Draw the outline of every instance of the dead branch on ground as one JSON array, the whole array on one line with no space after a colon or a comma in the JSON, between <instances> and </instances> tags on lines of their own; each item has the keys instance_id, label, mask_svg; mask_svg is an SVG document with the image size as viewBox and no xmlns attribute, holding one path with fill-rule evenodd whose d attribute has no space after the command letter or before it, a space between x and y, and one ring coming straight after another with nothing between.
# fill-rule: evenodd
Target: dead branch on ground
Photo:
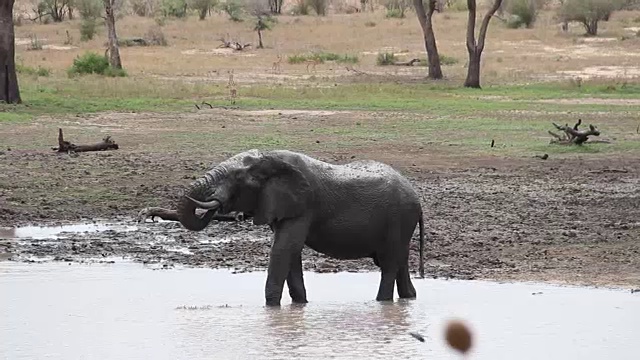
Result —
<instances>
[{"instance_id":1,"label":"dead branch on ground","mask_svg":"<svg viewBox=\"0 0 640 360\"><path fill-rule=\"evenodd\" d=\"M230 48L237 51L241 51L247 48L252 46L252 44L250 43L243 44L237 41L233 40L228 40L224 37L219 38L219 40L223 43L217 47L220 48Z\"/></svg>"},{"instance_id":2,"label":"dead branch on ground","mask_svg":"<svg viewBox=\"0 0 640 360\"><path fill-rule=\"evenodd\" d=\"M412 66L417 62L421 62L421 60L416 58L409 61L403 62L394 62L391 64L389 65L398 66Z\"/></svg>"},{"instance_id":3,"label":"dead branch on ground","mask_svg":"<svg viewBox=\"0 0 640 360\"><path fill-rule=\"evenodd\" d=\"M159 207L148 207L139 211L138 215L136 220L138 223L143 222L149 217L153 223L156 217L166 221L179 221L177 210L166 209ZM212 220L229 222L238 221L243 221L250 218L244 214L240 212L233 212L228 214L213 214ZM202 217L206 216L206 212L198 216Z\"/></svg>"},{"instance_id":4,"label":"dead branch on ground","mask_svg":"<svg viewBox=\"0 0 640 360\"><path fill-rule=\"evenodd\" d=\"M58 152L63 152L72 153L94 151L115 150L119 148L118 144L113 141L110 136L106 136L102 141L102 142L90 145L77 145L70 142L64 140L62 128L59 128L58 143L59 147L53 147L52 149Z\"/></svg>"},{"instance_id":5,"label":"dead branch on ground","mask_svg":"<svg viewBox=\"0 0 640 360\"><path fill-rule=\"evenodd\" d=\"M571 127L566 124L563 126L553 123L552 123L556 129L563 131L562 135L549 131L547 132L555 138L550 141L551 144L568 145L581 145L588 141L590 136L600 136L600 131L596 127L590 124L589 126L589 130L578 130L583 120L579 119L573 127ZM606 140L598 141L592 141L588 143L602 142L600 143L610 143Z\"/></svg>"}]
</instances>

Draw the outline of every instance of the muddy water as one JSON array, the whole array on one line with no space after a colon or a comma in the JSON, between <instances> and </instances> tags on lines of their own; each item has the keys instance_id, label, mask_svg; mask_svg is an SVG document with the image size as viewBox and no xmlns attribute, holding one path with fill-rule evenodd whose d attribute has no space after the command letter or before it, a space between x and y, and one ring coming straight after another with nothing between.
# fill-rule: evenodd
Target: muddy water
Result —
<instances>
[{"instance_id":1,"label":"muddy water","mask_svg":"<svg viewBox=\"0 0 640 360\"><path fill-rule=\"evenodd\" d=\"M530 284L503 284L473 281L415 280L418 300L382 304L372 301L377 287L378 273L305 274L310 303L303 307L291 305L287 295L281 309L264 308L262 295L265 272L232 274L224 270L181 268L158 270L127 262L85 265L56 262L30 264L5 261L0 266L0 359L286 359L297 358L320 359L390 358L403 359L455 359L459 357L447 348L442 338L443 323L450 317L463 317L469 321L476 335L477 344L468 359L637 359L637 337L640 332L640 296L627 291L564 287ZM413 331L422 334L427 341L421 343L409 335Z\"/></svg>"}]
</instances>

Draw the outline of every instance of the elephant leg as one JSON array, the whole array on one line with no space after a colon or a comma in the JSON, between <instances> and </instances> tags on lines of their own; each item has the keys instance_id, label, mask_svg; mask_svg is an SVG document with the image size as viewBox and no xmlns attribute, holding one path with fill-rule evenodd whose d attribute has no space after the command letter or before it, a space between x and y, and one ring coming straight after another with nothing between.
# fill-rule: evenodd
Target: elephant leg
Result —
<instances>
[{"instance_id":1,"label":"elephant leg","mask_svg":"<svg viewBox=\"0 0 640 360\"><path fill-rule=\"evenodd\" d=\"M306 291L303 278L303 270L302 266L301 253L297 253L292 256L289 273L287 279L287 285L289 289L289 293L293 303L307 303Z\"/></svg>"},{"instance_id":2,"label":"elephant leg","mask_svg":"<svg viewBox=\"0 0 640 360\"><path fill-rule=\"evenodd\" d=\"M281 300L284 283L288 276L293 255L301 253L308 230L308 221L305 219L296 219L294 220L289 220L278 223L273 227L275 228L274 241L271 250L268 268L268 273L265 289L266 306L279 306Z\"/></svg>"},{"instance_id":3,"label":"elephant leg","mask_svg":"<svg viewBox=\"0 0 640 360\"><path fill-rule=\"evenodd\" d=\"M397 266L384 266L383 264L381 274L381 279L378 292L376 299L378 301L392 301L393 299L395 282L397 271Z\"/></svg>"},{"instance_id":4,"label":"elephant leg","mask_svg":"<svg viewBox=\"0 0 640 360\"><path fill-rule=\"evenodd\" d=\"M416 291L411 281L408 264L400 267L397 274L396 279L399 297L402 298L416 298Z\"/></svg>"}]
</instances>

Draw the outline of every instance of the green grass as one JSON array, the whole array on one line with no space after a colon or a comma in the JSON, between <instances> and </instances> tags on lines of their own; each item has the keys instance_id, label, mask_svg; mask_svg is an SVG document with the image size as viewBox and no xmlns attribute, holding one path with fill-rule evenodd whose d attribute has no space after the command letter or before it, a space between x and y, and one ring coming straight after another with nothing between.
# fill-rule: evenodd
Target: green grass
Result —
<instances>
[{"instance_id":1,"label":"green grass","mask_svg":"<svg viewBox=\"0 0 640 360\"><path fill-rule=\"evenodd\" d=\"M302 63L308 60L316 60L322 63L329 61L334 61L338 63L346 63L355 64L359 62L359 59L357 55L341 54L321 52L319 53L301 54L293 55L288 57L288 63L293 64L297 64Z\"/></svg>"},{"instance_id":2,"label":"green grass","mask_svg":"<svg viewBox=\"0 0 640 360\"><path fill-rule=\"evenodd\" d=\"M536 100L549 99L594 97L601 98L640 98L640 84L613 85L596 83L575 87L568 83L496 86L487 86L481 90L463 88L445 83L427 83L421 84L370 83L360 84L340 84L330 87L319 87L314 83L299 87L257 85L248 87L239 87L236 106L249 109L262 108L358 110L425 112L436 116L447 116L453 118L465 118L490 115L502 117L524 118L530 113L551 114L610 112L637 112L638 105L575 104L541 103ZM21 93L24 104L16 106L0 105L0 121L24 121L39 115L53 115L91 113L103 111L188 111L195 110L194 104L204 100L217 105L229 105L224 84L196 83L129 78L107 78L97 75L86 75L80 78L33 77L20 74Z\"/></svg>"}]
</instances>

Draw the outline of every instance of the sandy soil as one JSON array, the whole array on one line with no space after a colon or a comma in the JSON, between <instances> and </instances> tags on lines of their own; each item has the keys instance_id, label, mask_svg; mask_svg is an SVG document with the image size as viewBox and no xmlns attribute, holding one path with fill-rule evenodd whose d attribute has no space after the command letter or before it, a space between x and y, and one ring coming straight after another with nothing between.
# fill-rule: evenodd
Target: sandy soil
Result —
<instances>
[{"instance_id":1,"label":"sandy soil","mask_svg":"<svg viewBox=\"0 0 640 360\"><path fill-rule=\"evenodd\" d=\"M638 287L640 279L640 163L637 159L609 158L605 161L548 159L511 159L470 157L456 161L420 149L380 144L375 147L360 147L352 150L323 148L308 153L335 163L343 163L355 158L381 158L397 167L411 178L423 198L428 239L425 256L428 276L470 279L526 280ZM231 152L214 152L205 158L199 153L177 148L168 132L155 128L137 139L142 143L156 136L154 152L130 146L108 152L59 155L50 151L3 150L0 154L0 226L10 227L29 224L54 224L91 221L101 219L134 225L137 212L145 206L172 207L184 186L204 172L208 166L229 156ZM29 256L45 256L64 261L86 261L91 257L127 256L146 263L162 262L163 266L174 264L213 267L232 267L240 271L264 269L268 260L270 232L267 227L255 227L250 222L232 223L213 223L201 233L187 232L176 222L140 224L137 231L76 234L60 241L16 240L7 235L0 236L0 252L16 261L29 261ZM371 259L356 261L337 261L305 249L305 268L317 271L355 271L376 269ZM417 272L417 241L413 241L411 268ZM106 132L120 128L117 124L100 121ZM35 131L43 124L36 122L21 130ZM126 131L116 133L116 141L125 137ZM317 118L319 114L296 114ZM137 126L146 126L142 118ZM64 126L74 126L69 120Z\"/></svg>"}]
</instances>

